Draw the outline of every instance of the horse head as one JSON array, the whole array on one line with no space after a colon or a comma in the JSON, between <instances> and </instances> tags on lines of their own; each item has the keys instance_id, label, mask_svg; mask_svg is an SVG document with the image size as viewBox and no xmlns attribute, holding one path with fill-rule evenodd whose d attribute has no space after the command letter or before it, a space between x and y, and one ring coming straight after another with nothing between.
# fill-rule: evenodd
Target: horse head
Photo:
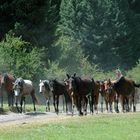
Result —
<instances>
[{"instance_id":1,"label":"horse head","mask_svg":"<svg viewBox=\"0 0 140 140\"><path fill-rule=\"evenodd\" d=\"M43 94L42 93L44 94L46 91L47 93L51 91L50 85L48 80L42 80L44 81L40 81L39 86L39 93Z\"/></svg>"},{"instance_id":2,"label":"horse head","mask_svg":"<svg viewBox=\"0 0 140 140\"><path fill-rule=\"evenodd\" d=\"M113 88L113 84L109 78L108 80L104 82L105 84L105 89L106 93L110 93L108 94L112 93Z\"/></svg>"},{"instance_id":3,"label":"horse head","mask_svg":"<svg viewBox=\"0 0 140 140\"><path fill-rule=\"evenodd\" d=\"M7 82L8 76L7 72L6 74L5 72L1 78L1 84L3 85Z\"/></svg>"}]
</instances>

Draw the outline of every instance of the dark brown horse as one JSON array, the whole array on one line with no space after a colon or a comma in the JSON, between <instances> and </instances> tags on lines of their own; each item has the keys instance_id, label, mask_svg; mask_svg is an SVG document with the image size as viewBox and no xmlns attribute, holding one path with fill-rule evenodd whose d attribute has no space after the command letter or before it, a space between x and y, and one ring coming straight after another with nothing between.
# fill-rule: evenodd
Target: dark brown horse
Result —
<instances>
[{"instance_id":1,"label":"dark brown horse","mask_svg":"<svg viewBox=\"0 0 140 140\"><path fill-rule=\"evenodd\" d=\"M135 98L135 87L140 87L140 84L137 84L132 80L125 77L121 77L121 79L117 80L119 81L114 82L112 86L116 91L120 97L122 109L122 112L127 111L129 111L130 110L129 105L129 101L131 98L131 100L133 104L133 109L134 113L136 111L135 100L134 102ZM125 104L127 107L128 108L125 108Z\"/></svg>"},{"instance_id":2,"label":"dark brown horse","mask_svg":"<svg viewBox=\"0 0 140 140\"><path fill-rule=\"evenodd\" d=\"M3 91L6 91L7 92L8 100L8 105L9 107L14 105L14 98L13 83L15 82L15 78L12 74L8 74L6 73L2 75L1 76L1 88L2 94L1 92L2 96L1 94L2 98L2 107L3 105Z\"/></svg>"},{"instance_id":3,"label":"dark brown horse","mask_svg":"<svg viewBox=\"0 0 140 140\"><path fill-rule=\"evenodd\" d=\"M72 105L71 109L72 107L72 117L74 115L74 111L75 105L78 110L78 100L77 102L78 96L75 94L74 93L72 89L69 89L69 83L70 85L69 81L70 83L69 79L64 79L64 81L68 95L70 96L72 102L71 106ZM87 114L87 112L88 98L86 96L82 96L82 100L81 100L84 113Z\"/></svg>"},{"instance_id":4,"label":"dark brown horse","mask_svg":"<svg viewBox=\"0 0 140 140\"><path fill-rule=\"evenodd\" d=\"M53 102L55 110L55 111L58 115L59 111L58 107L59 105L59 99L60 95L63 95L65 99L66 107L66 113L68 113L68 105L72 106L71 105L71 99L68 93L67 92L64 81L53 79L55 80L50 80L49 82L51 90L53 94Z\"/></svg>"},{"instance_id":5,"label":"dark brown horse","mask_svg":"<svg viewBox=\"0 0 140 140\"><path fill-rule=\"evenodd\" d=\"M83 99L85 99L84 97L90 96L91 98L90 105L91 103L91 110L93 113L93 107L92 109L93 101L93 80L89 78L82 78L78 76L77 77L75 73L73 76L70 76L68 73L67 76L69 83L68 88L69 86L69 90L73 91L73 94L76 98L77 110L78 108L79 115L83 115L82 108L82 103ZM85 101L84 102L85 104Z\"/></svg>"},{"instance_id":6,"label":"dark brown horse","mask_svg":"<svg viewBox=\"0 0 140 140\"><path fill-rule=\"evenodd\" d=\"M25 80L21 78L20 78L16 79L16 80L13 87L15 96L15 101L16 107L18 112L22 113L23 110L22 107L24 101L24 112L25 110L25 96L30 95L32 98L34 109L35 112L36 110L35 103L39 104L38 103L38 100L35 94L35 90L33 84L32 85L32 81L28 80ZM19 109L18 105L18 103L19 101L21 106Z\"/></svg>"}]
</instances>

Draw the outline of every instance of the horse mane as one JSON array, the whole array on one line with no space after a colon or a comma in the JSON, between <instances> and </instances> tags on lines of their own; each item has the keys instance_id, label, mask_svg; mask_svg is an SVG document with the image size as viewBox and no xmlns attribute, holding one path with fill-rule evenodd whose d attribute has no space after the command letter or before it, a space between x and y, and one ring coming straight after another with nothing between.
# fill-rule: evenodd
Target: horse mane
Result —
<instances>
[{"instance_id":1,"label":"horse mane","mask_svg":"<svg viewBox=\"0 0 140 140\"><path fill-rule=\"evenodd\" d=\"M124 76L123 78L122 76L119 80L114 83L115 88L116 87L120 87L125 80Z\"/></svg>"}]
</instances>

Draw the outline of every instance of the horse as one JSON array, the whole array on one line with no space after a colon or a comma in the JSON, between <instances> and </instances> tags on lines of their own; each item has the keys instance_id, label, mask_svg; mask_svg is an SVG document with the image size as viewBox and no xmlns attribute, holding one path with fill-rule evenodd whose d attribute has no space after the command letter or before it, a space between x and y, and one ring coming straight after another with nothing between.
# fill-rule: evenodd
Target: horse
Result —
<instances>
[{"instance_id":1,"label":"horse","mask_svg":"<svg viewBox=\"0 0 140 140\"><path fill-rule=\"evenodd\" d=\"M70 97L72 102L71 106L72 110L72 117L74 114L74 106L75 108L75 105L78 110L77 99L77 95L75 94L74 93L72 89L69 89L69 80L68 79L64 79L64 81L67 92ZM82 99L82 104L84 109L83 109L86 115L87 112L87 110L88 98L86 96L83 96Z\"/></svg>"},{"instance_id":2,"label":"horse","mask_svg":"<svg viewBox=\"0 0 140 140\"><path fill-rule=\"evenodd\" d=\"M140 84L136 84L134 81L123 76L124 77L122 77L118 80L114 82L113 82L112 86L116 91L117 93L120 97L122 109L122 112L129 111L130 111L130 108L129 105L131 99L133 106L133 112L137 111L136 110L135 99L135 87L139 88L140 86ZM126 104L127 108L125 106Z\"/></svg>"},{"instance_id":3,"label":"horse","mask_svg":"<svg viewBox=\"0 0 140 140\"><path fill-rule=\"evenodd\" d=\"M15 82L13 87L14 91L15 98L15 102L17 110L19 113L22 113L23 110L22 107L24 101L24 112L25 110L25 96L30 95L32 98L33 105L34 107L34 111L36 111L35 103L39 104L38 103L38 100L36 96L35 95L35 91L32 81L28 80L25 80L21 78L17 78ZM20 100L20 106L21 106L19 110L18 103Z\"/></svg>"},{"instance_id":4,"label":"horse","mask_svg":"<svg viewBox=\"0 0 140 140\"><path fill-rule=\"evenodd\" d=\"M40 80L39 87L39 93L44 95L44 96L46 99L46 112L50 111L50 98L54 96L53 95L49 82L49 80Z\"/></svg>"},{"instance_id":5,"label":"horse","mask_svg":"<svg viewBox=\"0 0 140 140\"><path fill-rule=\"evenodd\" d=\"M75 72L73 76L71 76L68 74L66 74L69 85L68 83L68 89L71 91L73 91L73 94L76 98L76 102L79 115L83 115L82 108L82 103L83 99L86 99L85 102L84 102L86 106L84 107L86 107L86 111L87 111L87 102L89 101L86 101L88 99L84 97L86 97L90 96L91 98L90 105L91 103L91 110L93 113L92 103L93 105L93 93L92 95L93 89L93 83L92 79L88 78L82 78L78 76L77 77ZM85 113L85 114L86 115L88 113Z\"/></svg>"},{"instance_id":6,"label":"horse","mask_svg":"<svg viewBox=\"0 0 140 140\"><path fill-rule=\"evenodd\" d=\"M50 80L49 83L52 90L53 96L53 100L54 108L57 115L59 112L58 105L59 107L59 99L60 95L63 95L65 97L66 109L66 113L68 113L68 104L71 104L71 100L70 97L67 92L64 81L62 81L54 79L55 80Z\"/></svg>"},{"instance_id":7,"label":"horse","mask_svg":"<svg viewBox=\"0 0 140 140\"><path fill-rule=\"evenodd\" d=\"M2 74L0 78L1 86L1 96L2 102L1 100L2 104L1 102L3 108L3 91L6 91L7 92L8 100L8 105L9 107L13 107L14 103L14 98L13 83L14 83L16 78L11 74L3 73L5 74Z\"/></svg>"},{"instance_id":8,"label":"horse","mask_svg":"<svg viewBox=\"0 0 140 140\"><path fill-rule=\"evenodd\" d=\"M93 80L93 93L92 91L93 95L93 99L94 111L97 111L95 112L97 115L98 111L98 103L100 90L100 81L97 81Z\"/></svg>"},{"instance_id":9,"label":"horse","mask_svg":"<svg viewBox=\"0 0 140 140\"><path fill-rule=\"evenodd\" d=\"M103 96L105 101L106 107L107 112L109 112L108 105L109 103L110 112L113 112L112 104L114 103L114 108L116 112L119 112L118 107L118 96L117 92L113 89L111 85L112 85L112 83L110 79L109 79L105 81L101 81L100 83L101 91L102 98Z\"/></svg>"}]
</instances>

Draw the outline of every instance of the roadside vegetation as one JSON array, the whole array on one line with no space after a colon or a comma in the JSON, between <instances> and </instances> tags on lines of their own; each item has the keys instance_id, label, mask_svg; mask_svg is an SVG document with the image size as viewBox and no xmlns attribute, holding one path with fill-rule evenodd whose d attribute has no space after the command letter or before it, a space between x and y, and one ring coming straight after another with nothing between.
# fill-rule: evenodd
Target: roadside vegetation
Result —
<instances>
[{"instance_id":1,"label":"roadside vegetation","mask_svg":"<svg viewBox=\"0 0 140 140\"><path fill-rule=\"evenodd\" d=\"M47 116L42 119L38 117L38 119L33 119L32 121L12 124L10 126L10 123L6 125L5 124L1 124L0 131L0 139L11 140L36 140L40 139L51 140L57 139L58 140L73 140L71 139L79 140L83 140L87 139L92 140L119 140L117 139L130 140L128 139L139 140L140 138L140 132L139 134L140 126L139 124L140 120L140 114L139 112L137 113L132 113L106 114L90 115L81 117L77 116L71 117L72 116L67 116L63 117L59 116L55 118L51 119L47 118Z\"/></svg>"}]
</instances>

